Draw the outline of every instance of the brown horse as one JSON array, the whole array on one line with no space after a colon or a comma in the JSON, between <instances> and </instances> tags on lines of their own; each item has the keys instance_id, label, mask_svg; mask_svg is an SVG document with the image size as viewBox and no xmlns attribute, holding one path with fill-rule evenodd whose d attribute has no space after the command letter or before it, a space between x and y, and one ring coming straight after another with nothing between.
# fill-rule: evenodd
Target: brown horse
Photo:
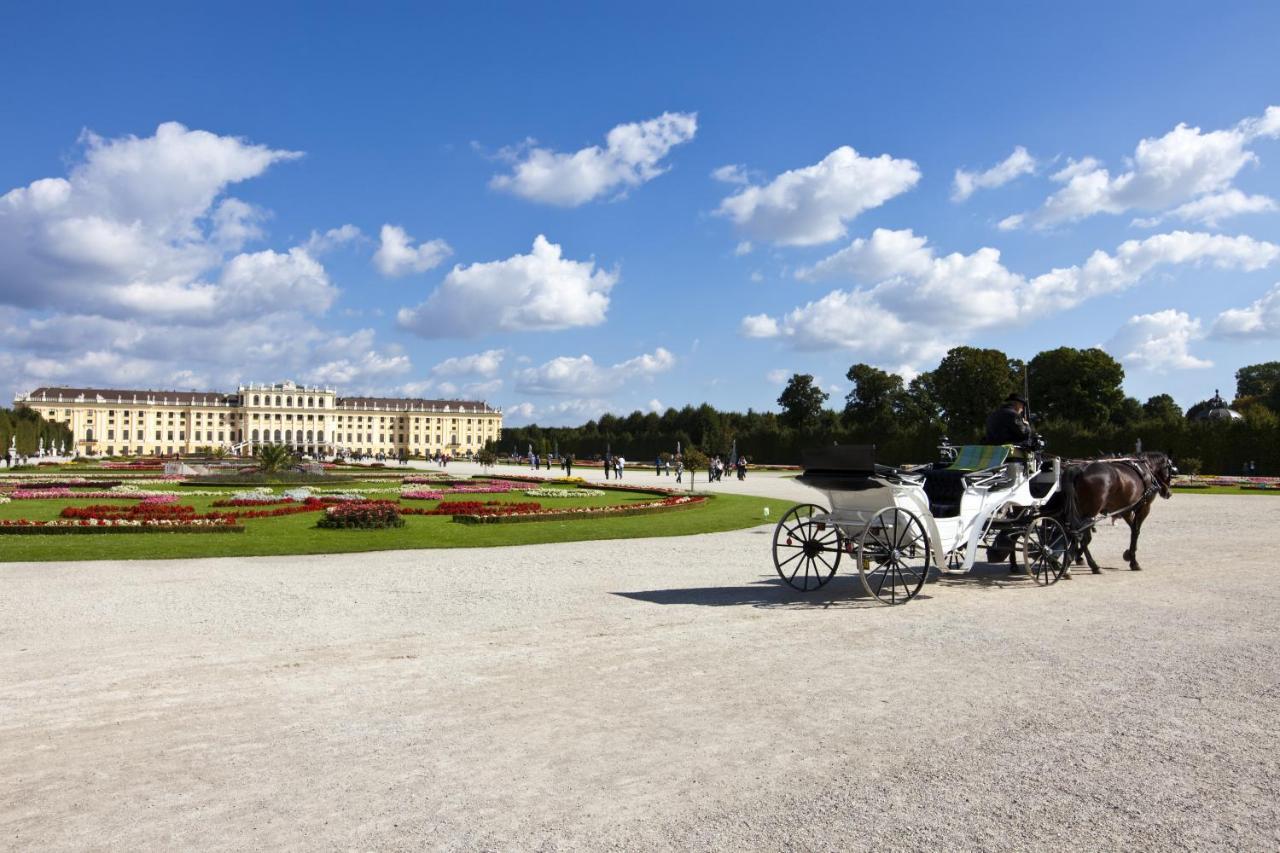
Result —
<instances>
[{"instance_id":1,"label":"brown horse","mask_svg":"<svg viewBox=\"0 0 1280 853\"><path fill-rule=\"evenodd\" d=\"M1067 527L1073 536L1077 561L1082 554L1095 574L1101 571L1089 550L1094 523L1103 517L1123 517L1131 529L1130 546L1122 555L1133 571L1142 569L1137 560L1137 546L1142 524L1148 515L1157 494L1167 499L1171 497L1171 485L1176 469L1168 455L1158 452L1146 452L1130 457L1096 460L1070 466L1063 472L1062 495Z\"/></svg>"}]
</instances>

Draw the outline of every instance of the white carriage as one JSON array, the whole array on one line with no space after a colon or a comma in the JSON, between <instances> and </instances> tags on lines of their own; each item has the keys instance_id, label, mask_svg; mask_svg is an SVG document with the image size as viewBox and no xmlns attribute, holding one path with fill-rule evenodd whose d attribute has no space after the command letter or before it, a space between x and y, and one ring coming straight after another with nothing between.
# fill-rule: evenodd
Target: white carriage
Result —
<instances>
[{"instance_id":1,"label":"white carriage","mask_svg":"<svg viewBox=\"0 0 1280 853\"><path fill-rule=\"evenodd\" d=\"M1061 461L1011 447L976 445L945 449L951 460L914 468L899 468L875 464L875 446L834 446L805 454L805 470L799 481L827 494L828 505L799 504L784 514L774 531L773 554L778 575L793 588L807 592L823 586L835 575L843 555L853 558L867 594L887 604L902 604L916 596L934 572L970 572L983 548L989 561L1009 561L1041 585L1055 584L1068 568L1070 538L1062 524L1042 511L1059 489Z\"/></svg>"}]
</instances>

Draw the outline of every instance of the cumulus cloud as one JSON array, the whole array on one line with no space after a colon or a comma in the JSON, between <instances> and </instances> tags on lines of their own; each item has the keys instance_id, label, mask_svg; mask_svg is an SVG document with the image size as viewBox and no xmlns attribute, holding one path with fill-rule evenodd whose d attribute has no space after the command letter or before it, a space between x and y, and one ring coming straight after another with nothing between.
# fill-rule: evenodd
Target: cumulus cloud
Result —
<instances>
[{"instance_id":1,"label":"cumulus cloud","mask_svg":"<svg viewBox=\"0 0 1280 853\"><path fill-rule=\"evenodd\" d=\"M0 302L31 309L58 309L73 305L76 310L115 316L151 314L212 322L211 309L229 310L231 306L217 293L221 285L208 277L224 262L227 253L260 236L265 212L223 193L233 184L261 175L273 164L302 156L297 152L274 149L168 122L160 125L151 137L128 136L110 140L85 132L80 156L65 177L44 178L0 195ZM314 281L314 270L297 262L293 267ZM256 306L272 299L269 293L251 300Z\"/></svg>"},{"instance_id":2,"label":"cumulus cloud","mask_svg":"<svg viewBox=\"0 0 1280 853\"><path fill-rule=\"evenodd\" d=\"M302 155L170 123L161 124L152 136L106 139L87 132L65 176L40 179L0 195L0 391L5 396L45 384L224 389L243 381L290 377L342 381L347 391L359 391L410 368L407 355L377 346L371 330L338 336L316 324L339 293L318 257L324 250L356 238L359 230L350 225L312 236L302 247L242 252L244 245L264 239L271 212L226 194L231 186L263 174L271 166Z\"/></svg>"},{"instance_id":3,"label":"cumulus cloud","mask_svg":"<svg viewBox=\"0 0 1280 853\"><path fill-rule=\"evenodd\" d=\"M843 146L833 151L817 164L784 172L765 185L748 185L722 201L716 213L729 219L749 237L782 245L803 246L821 244L845 237L847 223L865 211L879 206L914 187L920 178L920 171L914 161L887 156L864 157L851 147Z\"/></svg>"},{"instance_id":4,"label":"cumulus cloud","mask_svg":"<svg viewBox=\"0 0 1280 853\"><path fill-rule=\"evenodd\" d=\"M719 167L712 171L711 176L714 180L721 182L731 184L744 185L750 182L744 166L736 164L731 164Z\"/></svg>"},{"instance_id":5,"label":"cumulus cloud","mask_svg":"<svg viewBox=\"0 0 1280 853\"><path fill-rule=\"evenodd\" d=\"M417 272L424 272L436 267L452 254L452 248L443 239L435 239L414 245L414 241L402 227L384 223L380 231L380 244L373 258L374 265L383 276L398 277Z\"/></svg>"},{"instance_id":6,"label":"cumulus cloud","mask_svg":"<svg viewBox=\"0 0 1280 853\"><path fill-rule=\"evenodd\" d=\"M607 194L638 186L668 171L663 162L673 147L693 140L697 129L697 113L665 113L658 117L641 122L620 124L608 132L604 147L593 145L573 153L562 153L533 145L505 153L513 162L512 174L494 176L489 183L492 188L514 194L531 201L567 207L575 207Z\"/></svg>"},{"instance_id":7,"label":"cumulus cloud","mask_svg":"<svg viewBox=\"0 0 1280 853\"><path fill-rule=\"evenodd\" d=\"M1213 362L1193 356L1189 351L1190 343L1203 337L1200 321L1181 311L1169 309L1158 312L1132 316L1105 345L1105 349L1117 358L1128 368L1163 372L1172 369L1210 368Z\"/></svg>"},{"instance_id":8,"label":"cumulus cloud","mask_svg":"<svg viewBox=\"0 0 1280 853\"><path fill-rule=\"evenodd\" d=\"M860 239L812 267L797 272L801 280L848 279L863 285L850 290L836 290L776 318L758 314L742 319L742 332L749 337L782 337L797 349L853 349L884 362L912 364L932 359L976 331L1044 318L1095 297L1129 288L1160 266L1206 264L1249 271L1262 268L1280 261L1280 246L1244 236L1233 237L1180 231L1122 243L1112 254L1097 250L1082 264L1054 269L1031 278L1004 267L997 249L985 247L969 254L938 255L925 239L910 231L875 230L870 238Z\"/></svg>"},{"instance_id":9,"label":"cumulus cloud","mask_svg":"<svg viewBox=\"0 0 1280 853\"><path fill-rule=\"evenodd\" d=\"M1261 117L1245 119L1233 127L1209 132L1181 123L1163 136L1140 140L1124 171L1114 175L1097 159L1090 157L1071 162L1051 178L1062 186L1037 211L1008 218L1001 223L1006 230L1028 224L1040 228L1076 221L1101 213L1119 214L1130 210L1167 211L1208 196L1220 196L1214 202L1206 202L1206 211L1217 219L1249 211L1256 201L1240 206L1237 197L1227 195L1232 182L1243 168L1258 161L1258 157L1248 146L1259 139L1280 137L1280 108L1272 106ZM1196 208L1183 211L1188 219L1196 218Z\"/></svg>"},{"instance_id":10,"label":"cumulus cloud","mask_svg":"<svg viewBox=\"0 0 1280 853\"><path fill-rule=\"evenodd\" d=\"M556 426L579 425L589 420L597 419L605 413L619 414L620 409L609 401L600 399L586 398L559 400L553 403L538 405L527 401L504 408L504 423L519 425L537 423L543 426Z\"/></svg>"},{"instance_id":11,"label":"cumulus cloud","mask_svg":"<svg viewBox=\"0 0 1280 853\"><path fill-rule=\"evenodd\" d=\"M660 347L650 354L644 354L623 362L609 366L597 365L589 355L574 357L563 356L550 360L539 366L519 370L515 376L517 389L525 393L558 395L563 394L611 394L621 390L626 383L638 379L647 379L671 370L677 361L672 353Z\"/></svg>"},{"instance_id":12,"label":"cumulus cloud","mask_svg":"<svg viewBox=\"0 0 1280 853\"><path fill-rule=\"evenodd\" d=\"M311 255L317 257L348 244L362 240L364 236L359 228L351 224L345 224L339 227L330 229L322 233L313 230L309 238L303 247Z\"/></svg>"},{"instance_id":13,"label":"cumulus cloud","mask_svg":"<svg viewBox=\"0 0 1280 853\"><path fill-rule=\"evenodd\" d=\"M1206 195L1176 207L1163 216L1134 219L1133 224L1140 227L1155 227L1168 218L1176 218L1185 221L1202 223L1210 227L1217 228L1221 220L1243 214L1271 212L1278 209L1275 201L1267 196L1259 195L1249 195L1237 189L1232 188L1223 192Z\"/></svg>"},{"instance_id":14,"label":"cumulus cloud","mask_svg":"<svg viewBox=\"0 0 1280 853\"><path fill-rule=\"evenodd\" d=\"M489 377L496 375L500 369L506 353L501 349L492 349L471 355L448 358L432 367L432 374L439 376L456 376L463 375Z\"/></svg>"},{"instance_id":15,"label":"cumulus cloud","mask_svg":"<svg viewBox=\"0 0 1280 853\"><path fill-rule=\"evenodd\" d=\"M609 304L609 292L618 279L617 271L598 270L594 261L575 261L563 258L561 247L540 235L534 241L531 253L502 260L455 266L440 285L424 302L413 308L402 308L397 315L400 326L427 338L473 336L490 332L541 331L598 325L604 321Z\"/></svg>"},{"instance_id":16,"label":"cumulus cloud","mask_svg":"<svg viewBox=\"0 0 1280 853\"><path fill-rule=\"evenodd\" d=\"M1011 154L1002 162L982 172L973 172L960 169L956 170L953 181L952 200L958 202L966 201L977 189L991 189L1000 187L1025 174L1034 174L1037 164L1036 159L1022 146L1017 146Z\"/></svg>"},{"instance_id":17,"label":"cumulus cloud","mask_svg":"<svg viewBox=\"0 0 1280 853\"><path fill-rule=\"evenodd\" d=\"M1212 330L1215 337L1232 338L1280 338L1280 282L1260 298L1244 308L1229 309L1221 313L1215 321Z\"/></svg>"}]
</instances>

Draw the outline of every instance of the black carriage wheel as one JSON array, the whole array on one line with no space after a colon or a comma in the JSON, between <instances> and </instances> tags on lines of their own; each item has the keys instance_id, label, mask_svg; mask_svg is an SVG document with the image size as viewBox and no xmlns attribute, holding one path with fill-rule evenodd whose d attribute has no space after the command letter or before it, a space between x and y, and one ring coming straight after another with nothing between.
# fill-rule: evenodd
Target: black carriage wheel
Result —
<instances>
[{"instance_id":1,"label":"black carriage wheel","mask_svg":"<svg viewBox=\"0 0 1280 853\"><path fill-rule=\"evenodd\" d=\"M858 549L858 567L863 585L868 594L884 603L893 605L906 603L917 595L927 580L932 559L929 537L923 522L912 512L896 507L888 507L876 513L870 520L860 537Z\"/></svg>"},{"instance_id":2,"label":"black carriage wheel","mask_svg":"<svg viewBox=\"0 0 1280 853\"><path fill-rule=\"evenodd\" d=\"M1043 517L1033 520L1023 534L1023 569L1039 584L1047 586L1056 583L1061 578L1068 567L1068 558L1070 539L1064 526L1054 518Z\"/></svg>"},{"instance_id":3,"label":"black carriage wheel","mask_svg":"<svg viewBox=\"0 0 1280 853\"><path fill-rule=\"evenodd\" d=\"M826 520L827 509L814 504L802 504L793 507L784 514L775 528L773 540L773 557L778 576L792 588L804 592L815 590L826 584L836 572L845 542L839 528Z\"/></svg>"}]
</instances>

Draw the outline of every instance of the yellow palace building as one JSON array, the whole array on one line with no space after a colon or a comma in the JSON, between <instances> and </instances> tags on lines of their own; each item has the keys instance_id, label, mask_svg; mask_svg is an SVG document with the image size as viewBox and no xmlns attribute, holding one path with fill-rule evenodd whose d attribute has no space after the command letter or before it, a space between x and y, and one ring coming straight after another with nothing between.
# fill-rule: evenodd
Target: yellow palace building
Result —
<instances>
[{"instance_id":1,"label":"yellow palace building","mask_svg":"<svg viewBox=\"0 0 1280 853\"><path fill-rule=\"evenodd\" d=\"M465 456L500 438L502 411L479 401L367 397L338 397L335 389L283 383L240 385L235 393L43 387L15 397L15 405L30 408L48 420L67 424L72 431L76 456L141 456L187 454L200 450L224 448L234 454L251 455L260 444L282 444L312 455L346 453L429 456L438 454Z\"/></svg>"}]
</instances>

